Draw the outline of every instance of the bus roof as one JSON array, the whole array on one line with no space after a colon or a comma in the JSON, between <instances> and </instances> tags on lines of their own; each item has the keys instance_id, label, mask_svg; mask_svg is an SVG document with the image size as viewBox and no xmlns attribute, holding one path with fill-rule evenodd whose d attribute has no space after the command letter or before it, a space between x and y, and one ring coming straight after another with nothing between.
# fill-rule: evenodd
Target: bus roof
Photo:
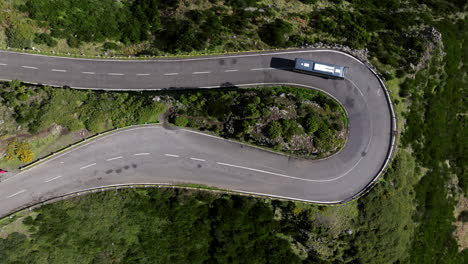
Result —
<instances>
[{"instance_id":1,"label":"bus roof","mask_svg":"<svg viewBox=\"0 0 468 264\"><path fill-rule=\"evenodd\" d=\"M345 68L346 67L342 66L331 64L319 62L298 58L296 58L295 65L295 69L298 70L310 72L314 72L318 73L332 76L337 77L344 78Z\"/></svg>"}]
</instances>

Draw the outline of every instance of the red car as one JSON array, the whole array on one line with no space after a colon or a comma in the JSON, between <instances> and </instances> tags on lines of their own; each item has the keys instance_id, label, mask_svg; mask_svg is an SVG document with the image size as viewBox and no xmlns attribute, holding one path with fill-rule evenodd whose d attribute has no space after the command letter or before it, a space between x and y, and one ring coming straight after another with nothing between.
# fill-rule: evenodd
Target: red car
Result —
<instances>
[{"instance_id":1,"label":"red car","mask_svg":"<svg viewBox=\"0 0 468 264\"><path fill-rule=\"evenodd\" d=\"M0 169L0 174L6 173L8 171Z\"/></svg>"}]
</instances>

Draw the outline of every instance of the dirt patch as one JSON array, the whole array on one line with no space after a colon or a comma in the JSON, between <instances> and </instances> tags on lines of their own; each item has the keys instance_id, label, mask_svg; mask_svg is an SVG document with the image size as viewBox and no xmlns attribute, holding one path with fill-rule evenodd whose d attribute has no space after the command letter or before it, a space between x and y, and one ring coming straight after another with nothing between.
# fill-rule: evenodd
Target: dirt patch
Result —
<instances>
[{"instance_id":1,"label":"dirt patch","mask_svg":"<svg viewBox=\"0 0 468 264\"><path fill-rule=\"evenodd\" d=\"M457 205L455 212L455 216L457 220L455 223L456 228L454 232L454 236L458 243L459 249L461 251L468 248L468 199L465 197L461 197Z\"/></svg>"}]
</instances>

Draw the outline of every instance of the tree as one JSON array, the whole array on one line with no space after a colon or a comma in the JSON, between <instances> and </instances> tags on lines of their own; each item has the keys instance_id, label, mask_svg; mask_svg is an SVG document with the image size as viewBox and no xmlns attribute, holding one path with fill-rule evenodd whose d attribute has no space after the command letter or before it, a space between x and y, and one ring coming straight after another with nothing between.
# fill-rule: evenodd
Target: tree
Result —
<instances>
[{"instance_id":1,"label":"tree","mask_svg":"<svg viewBox=\"0 0 468 264\"><path fill-rule=\"evenodd\" d=\"M266 43L272 46L286 46L290 34L292 30L292 25L289 23L281 19L277 19L272 23L268 24L262 27L260 34L261 39Z\"/></svg>"},{"instance_id":2,"label":"tree","mask_svg":"<svg viewBox=\"0 0 468 264\"><path fill-rule=\"evenodd\" d=\"M270 139L275 139L282 135L282 128L281 124L277 121L272 121L268 126L267 130L267 134Z\"/></svg>"},{"instance_id":3,"label":"tree","mask_svg":"<svg viewBox=\"0 0 468 264\"><path fill-rule=\"evenodd\" d=\"M305 129L308 134L312 134L318 130L320 126L320 123L318 119L315 115L309 114L306 118L304 124L303 124Z\"/></svg>"}]
</instances>

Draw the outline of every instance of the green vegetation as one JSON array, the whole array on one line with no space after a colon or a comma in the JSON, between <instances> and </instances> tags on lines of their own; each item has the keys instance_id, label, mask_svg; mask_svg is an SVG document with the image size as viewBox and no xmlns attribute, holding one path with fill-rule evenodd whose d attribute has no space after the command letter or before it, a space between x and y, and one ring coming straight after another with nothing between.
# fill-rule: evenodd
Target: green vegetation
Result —
<instances>
[{"instance_id":1,"label":"green vegetation","mask_svg":"<svg viewBox=\"0 0 468 264\"><path fill-rule=\"evenodd\" d=\"M239 140L256 145L269 147L292 154L310 157L322 157L338 151L344 143L346 135L346 118L343 110L334 100L319 92L302 88L278 87L251 89L232 89L173 92L154 92L150 95L134 92L125 93L117 92L101 92L83 91L64 88L57 88L34 86L25 86L17 80L1 84L3 88L0 92L0 101L9 108L3 111L10 112L12 124L0 130L0 135L8 139L18 133L18 125L25 133L36 134L46 131L55 125L65 128L70 133L84 131L87 135L135 124L153 123L158 121L158 117L166 108L167 103L174 105L169 120L178 126L185 126L210 131L225 137ZM155 102L152 95L164 99L160 102ZM31 160L32 154L20 160ZM2 144L6 147L7 141Z\"/></svg>"},{"instance_id":2,"label":"green vegetation","mask_svg":"<svg viewBox=\"0 0 468 264\"><path fill-rule=\"evenodd\" d=\"M270 87L266 88L244 89L224 89L170 93L175 100L169 120L177 126L184 126L209 131L224 137L238 140L257 145L268 147L291 154L309 157L323 157L339 150L343 146L346 136L346 117L344 111L339 104L329 97L322 93L314 90L296 87Z\"/></svg>"},{"instance_id":3,"label":"green vegetation","mask_svg":"<svg viewBox=\"0 0 468 264\"><path fill-rule=\"evenodd\" d=\"M10 83L0 83L0 105L4 106L0 112L4 123L0 130L0 154L3 150L16 149L12 155L6 155L0 164L10 167L21 165L11 160L17 157L24 163L32 161L34 155L31 148L16 148L24 145L28 140L32 144L43 141L48 138L46 145L34 147L37 158L41 157L82 139L84 135L88 136L108 130L132 125L158 122L159 116L166 108L165 104L153 101L152 97L138 93L117 93L84 91L61 88L57 88L34 86L26 86L15 80ZM19 137L23 143L7 148L8 142L16 142L14 137ZM83 134L67 138L67 134ZM55 140L62 143L55 145Z\"/></svg>"},{"instance_id":4,"label":"green vegetation","mask_svg":"<svg viewBox=\"0 0 468 264\"><path fill-rule=\"evenodd\" d=\"M399 153L386 175L385 182L376 186L372 192L360 200L336 207L326 207L299 203L275 201L203 192L172 189L131 189L92 194L44 206L32 212L32 217L22 215L4 224L2 229L9 231L0 240L0 260L4 263L22 262L33 263L43 262L54 263L158 263L162 262L181 263L204 263L209 262L228 263L387 263L405 258L408 254L407 248L412 239L416 224L411 220L416 208L411 206L415 195L411 187L417 180L414 174L415 161L407 151Z\"/></svg>"},{"instance_id":5,"label":"green vegetation","mask_svg":"<svg viewBox=\"0 0 468 264\"><path fill-rule=\"evenodd\" d=\"M245 263L418 263L468 263L468 249L459 249L453 236L454 208L457 201L467 191L466 90L467 54L466 1L422 0L399 1L355 0L307 0L272 0L129 1L15 0L1 3L0 16L3 20L0 45L29 49L33 42L42 50L94 54L154 55L193 52L219 52L303 45L317 42L345 44L354 48L368 48L371 61L387 80L398 112L401 133L399 150L384 177L368 194L358 200L339 207L328 207L180 190L129 190L91 195L46 206L32 213L32 218L4 219L2 224L9 233L0 233L0 262L5 263L182 263L186 262ZM170 118L176 125L187 126L254 143L257 136L266 138L265 145L287 151L296 134L312 135L314 144L327 144L334 135L329 132L344 129L346 120L330 116L340 111L329 104L330 109L317 102L323 111L303 112L308 95L282 89L223 91L224 98L214 91L199 93L174 93L172 102L175 112ZM30 131L38 131L54 122L73 130L85 127L96 132L113 127L150 120L161 106L139 94L107 93L24 87L16 81L1 90L0 114L3 120L16 120ZM261 119L271 114L270 107L287 110L288 104L296 109L294 118ZM3 124L10 134L19 133L15 121ZM150 107L140 116L128 113L143 113L140 108L150 103ZM459 218L466 222L466 208ZM49 99L61 109L49 107ZM442 43L433 28L442 33ZM259 120L261 129L256 133L256 124ZM321 129L328 117L327 130ZM102 105L101 111L89 110Z\"/></svg>"},{"instance_id":6,"label":"green vegetation","mask_svg":"<svg viewBox=\"0 0 468 264\"><path fill-rule=\"evenodd\" d=\"M66 128L72 132L81 130L85 128L93 133L97 133L110 129L136 124L150 123L158 121L158 115L166 109L163 103L154 102L151 97L143 95L139 93L117 93L82 91L70 89L57 89L49 87L23 86L19 81L11 81L13 82L3 84L0 93L0 97L4 104L14 110L14 116L18 124L23 127L27 128L28 132L35 133L42 131L48 128L53 124L57 124ZM2 132L7 134L7 131Z\"/></svg>"},{"instance_id":7,"label":"green vegetation","mask_svg":"<svg viewBox=\"0 0 468 264\"><path fill-rule=\"evenodd\" d=\"M17 140L13 140L9 142L5 152L5 156L4 159L9 161L13 160L18 159L23 162L27 163L32 161L33 159L33 153L31 150L31 145L26 142L18 142Z\"/></svg>"},{"instance_id":8,"label":"green vegetation","mask_svg":"<svg viewBox=\"0 0 468 264\"><path fill-rule=\"evenodd\" d=\"M442 13L463 5L463 0L449 4L444 1L407 1L391 0L387 1L367 0L332 1L320 0L279 0L273 2L269 0L234 0L230 1L200 0L194 3L180 0L152 0L124 1L104 0L97 1L81 0L13 0L3 4L3 9L11 12L5 14L5 24L6 40L3 45L18 48L30 48L33 40L36 47L42 51L71 52L75 54L100 55L156 55L190 53L236 51L301 46L318 42L343 44L356 48L368 47L372 56L393 67L393 72L381 71L386 75L405 72L413 70L410 64L416 65L427 45L425 26L432 16L420 4L421 2Z\"/></svg>"},{"instance_id":9,"label":"green vegetation","mask_svg":"<svg viewBox=\"0 0 468 264\"><path fill-rule=\"evenodd\" d=\"M442 33L446 55L440 60L436 60L425 70L418 73L414 80L408 79L404 85L410 95L412 102L408 116L408 127L403 139L404 144L412 147L418 162L428 171L415 187L418 209L415 220L421 224L416 230L414 243L411 252L409 263L462 263L467 260L468 254L466 249L463 255L458 253L457 244L453 236L455 218L453 212L460 194L465 195L468 187L468 180L466 172L468 161L467 153L468 143L466 139L467 129L466 124L468 120L466 114L468 107L465 101L468 83L466 77L468 66L468 58L466 52L468 48L467 20L459 20L452 24L445 20L437 23Z\"/></svg>"},{"instance_id":10,"label":"green vegetation","mask_svg":"<svg viewBox=\"0 0 468 264\"><path fill-rule=\"evenodd\" d=\"M29 234L13 232L4 239L0 237L0 262L5 263L137 263L204 263L208 262L225 263L300 263L300 258L292 252L290 243L282 236L282 227L274 217L273 205L267 201L241 197L231 197L223 195L212 195L202 192L188 192L176 190L144 189L140 190L125 190L95 194L42 207L33 217L27 215L21 220Z\"/></svg>"}]
</instances>

